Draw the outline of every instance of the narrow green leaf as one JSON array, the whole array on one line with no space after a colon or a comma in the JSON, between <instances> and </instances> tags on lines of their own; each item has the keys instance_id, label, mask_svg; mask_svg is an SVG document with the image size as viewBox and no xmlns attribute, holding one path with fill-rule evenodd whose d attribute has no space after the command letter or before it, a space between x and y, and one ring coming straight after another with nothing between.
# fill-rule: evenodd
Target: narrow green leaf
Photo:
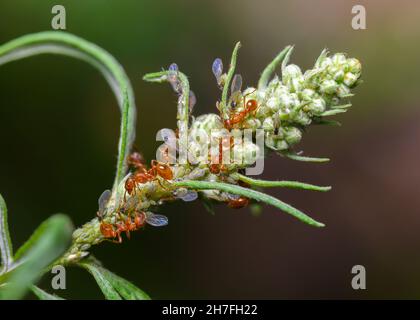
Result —
<instances>
[{"instance_id":1,"label":"narrow green leaf","mask_svg":"<svg viewBox=\"0 0 420 320\"><path fill-rule=\"evenodd\" d=\"M70 220L66 215L60 214L56 214L44 221L25 244L22 249L18 250L16 255L20 259L14 263L18 266L9 271L11 274L7 279L7 285L0 292L0 298L5 299L18 299L22 298L31 285L37 281L45 271L45 269L49 266L67 250L71 242L73 226Z\"/></svg>"},{"instance_id":2,"label":"narrow green leaf","mask_svg":"<svg viewBox=\"0 0 420 320\"><path fill-rule=\"evenodd\" d=\"M332 109L327 111L326 111L321 114L321 116L325 117L326 116L332 116L338 114L344 113L348 110L344 109Z\"/></svg>"},{"instance_id":3,"label":"narrow green leaf","mask_svg":"<svg viewBox=\"0 0 420 320\"><path fill-rule=\"evenodd\" d=\"M230 107L227 103L228 99L228 93L230 86L230 84L235 73L237 59L238 51L241 47L241 43L237 42L232 53L231 61L229 67L229 68L225 82L223 86L222 95L220 105L220 109L222 113L222 117L223 119L227 119L229 115Z\"/></svg>"},{"instance_id":4,"label":"narrow green leaf","mask_svg":"<svg viewBox=\"0 0 420 320\"><path fill-rule=\"evenodd\" d=\"M5 202L2 196L0 194L0 250L2 266L0 269L0 271L7 271L11 265L13 261L13 249L9 231L8 224L8 218L7 207Z\"/></svg>"},{"instance_id":5,"label":"narrow green leaf","mask_svg":"<svg viewBox=\"0 0 420 320\"><path fill-rule=\"evenodd\" d=\"M122 115L121 119L119 147L116 176L114 183L114 190L124 177L127 170L127 163L126 158L131 150L135 137L136 110L134 96L131 84L124 70L115 58L106 51L94 44L76 36L65 32L57 31L47 31L23 36L8 42L0 46L0 65L13 61L32 56L42 54L56 54L68 56L87 62L100 71L104 76L116 96Z\"/></svg>"},{"instance_id":6,"label":"narrow green leaf","mask_svg":"<svg viewBox=\"0 0 420 320\"><path fill-rule=\"evenodd\" d=\"M282 80L284 76L285 67L286 68L290 60L294 47L293 45L287 52L284 58L281 63L281 66Z\"/></svg>"},{"instance_id":7,"label":"narrow green leaf","mask_svg":"<svg viewBox=\"0 0 420 320\"><path fill-rule=\"evenodd\" d=\"M39 300L65 300L65 299L53 294L48 293L40 288L36 286L31 286L31 291L37 296Z\"/></svg>"},{"instance_id":8,"label":"narrow green leaf","mask_svg":"<svg viewBox=\"0 0 420 320\"><path fill-rule=\"evenodd\" d=\"M123 298L127 300L150 300L150 297L144 292L134 285L128 281L120 277L103 267L96 261L92 259L87 259L79 263L79 265L88 270L94 277L101 289L105 296L109 300L119 300Z\"/></svg>"},{"instance_id":9,"label":"narrow green leaf","mask_svg":"<svg viewBox=\"0 0 420 320\"><path fill-rule=\"evenodd\" d=\"M319 125L325 125L341 127L341 123L337 121L333 120L329 120L321 118L314 118L314 119L313 123Z\"/></svg>"},{"instance_id":10,"label":"narrow green leaf","mask_svg":"<svg viewBox=\"0 0 420 320\"><path fill-rule=\"evenodd\" d=\"M322 227L325 225L306 215L306 214L284 202L269 195L261 192L250 189L245 188L235 185L218 182L196 181L179 181L173 183L174 186L181 187L185 187L197 190L219 190L230 193L235 194L259 201L273 206L281 210L310 225L318 227Z\"/></svg>"},{"instance_id":11,"label":"narrow green leaf","mask_svg":"<svg viewBox=\"0 0 420 320\"><path fill-rule=\"evenodd\" d=\"M330 107L333 109L347 109L351 107L352 105L353 104L349 103L347 104L346 104L334 106Z\"/></svg>"},{"instance_id":12,"label":"narrow green leaf","mask_svg":"<svg viewBox=\"0 0 420 320\"><path fill-rule=\"evenodd\" d=\"M304 183L296 181L272 181L256 179L251 178L238 173L236 173L231 176L235 179L240 180L253 186L262 187L282 187L300 189L317 191L324 192L331 190L331 186L319 186L311 184Z\"/></svg>"},{"instance_id":13,"label":"narrow green leaf","mask_svg":"<svg viewBox=\"0 0 420 320\"><path fill-rule=\"evenodd\" d=\"M143 291L130 282L115 274L106 269L102 268L104 273L109 281L123 298L127 300L150 300L150 297Z\"/></svg>"},{"instance_id":14,"label":"narrow green leaf","mask_svg":"<svg viewBox=\"0 0 420 320\"><path fill-rule=\"evenodd\" d=\"M107 300L122 300L121 296L119 294L114 288L107 278L103 273L99 266L93 263L87 262L83 262L85 263L79 263L79 265L86 269L89 273L93 276L101 290Z\"/></svg>"},{"instance_id":15,"label":"narrow green leaf","mask_svg":"<svg viewBox=\"0 0 420 320\"><path fill-rule=\"evenodd\" d=\"M331 160L328 158L322 158L312 157L302 156L295 153L289 152L281 152L282 155L290 159L298 161L304 162L321 163L328 162Z\"/></svg>"},{"instance_id":16,"label":"narrow green leaf","mask_svg":"<svg viewBox=\"0 0 420 320\"><path fill-rule=\"evenodd\" d=\"M317 59L315 63L315 68L319 68L320 67L322 62L327 58L329 51L328 53L328 49L324 48L321 53L320 55Z\"/></svg>"},{"instance_id":17,"label":"narrow green leaf","mask_svg":"<svg viewBox=\"0 0 420 320\"><path fill-rule=\"evenodd\" d=\"M270 64L268 64L262 73L260 78L258 82L258 89L264 89L268 84L277 67L280 65L288 54L293 48L293 46L287 46L276 56Z\"/></svg>"}]
</instances>

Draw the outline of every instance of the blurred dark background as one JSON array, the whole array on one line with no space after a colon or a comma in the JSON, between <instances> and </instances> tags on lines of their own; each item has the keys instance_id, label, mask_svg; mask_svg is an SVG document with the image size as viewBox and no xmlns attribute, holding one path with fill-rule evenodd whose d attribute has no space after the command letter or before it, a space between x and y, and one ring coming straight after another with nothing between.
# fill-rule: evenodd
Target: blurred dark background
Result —
<instances>
[{"instance_id":1,"label":"blurred dark background","mask_svg":"<svg viewBox=\"0 0 420 320\"><path fill-rule=\"evenodd\" d=\"M151 160L156 150L155 133L161 128L175 126L176 98L169 86L148 84L141 80L143 73L157 71L175 61L188 76L198 99L195 114L215 111L215 101L220 97L210 68L214 57L223 57L226 65L236 40L243 43L239 58L239 69L247 86L255 84L261 71L274 55L289 43L297 45L292 60L304 69L311 67L323 48L327 47L333 52L346 52L362 61L364 82L356 91L351 112L337 117L343 127L311 127L300 147L307 155L331 157L332 161L326 165L298 163L272 155L266 162L264 177L272 179L291 179L333 186L333 190L325 194L293 190L272 190L273 194L309 213L328 225L323 229L311 228L272 208L265 208L261 217L253 217L248 209L233 211L218 205L215 217L208 214L198 202L191 204L177 203L161 208L170 218L170 226L160 229L147 228L121 245L105 243L93 249L93 253L112 271L132 281L155 298L420 298L420 169L420 150L419 69L420 3L408 0L336 1L241 1L26 1L0 1L0 44L27 33L51 29L51 6L62 3L67 10L67 31L88 39L109 51L122 63L131 79L136 95L138 110L137 147ZM98 72L85 63L61 56L42 55L0 67L0 191L8 205L12 237L16 248L24 242L39 223L57 211L69 214L77 226L95 216L98 195L112 185L115 167L120 115L112 92ZM100 291L87 272L69 267L66 292L55 292L66 298L102 298ZM357 264L365 265L367 272L367 291L354 291L351 286L351 267ZM367 11L367 30L354 31L351 27L351 7L356 4L364 4ZM48 275L40 286L50 291Z\"/></svg>"}]
</instances>

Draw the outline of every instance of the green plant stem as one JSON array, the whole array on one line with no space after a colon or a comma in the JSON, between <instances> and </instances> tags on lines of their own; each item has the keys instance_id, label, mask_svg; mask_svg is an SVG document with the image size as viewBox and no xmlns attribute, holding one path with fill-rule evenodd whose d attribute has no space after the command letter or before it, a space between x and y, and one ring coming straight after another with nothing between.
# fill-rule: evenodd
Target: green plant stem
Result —
<instances>
[{"instance_id":1,"label":"green plant stem","mask_svg":"<svg viewBox=\"0 0 420 320\"><path fill-rule=\"evenodd\" d=\"M227 77L223 87L222 95L220 104L219 109L220 107L221 114L223 119L226 120L229 118L230 111L230 107L227 103L228 97L228 93L233 76L234 76L236 65L238 51L241 46L241 42L237 42L235 46L233 51L229 68L227 75Z\"/></svg>"},{"instance_id":2,"label":"green plant stem","mask_svg":"<svg viewBox=\"0 0 420 320\"><path fill-rule=\"evenodd\" d=\"M271 181L255 179L243 175L238 173L235 173L230 176L235 179L242 181L250 185L258 187L282 187L308 190L324 192L331 190L331 186L319 186L311 184L304 183L296 181Z\"/></svg>"},{"instance_id":3,"label":"green plant stem","mask_svg":"<svg viewBox=\"0 0 420 320\"><path fill-rule=\"evenodd\" d=\"M179 120L178 127L180 136L183 134L188 132L189 112L189 98L190 88L187 76L183 73L177 70L176 74L180 82L182 91L182 99L178 105L177 114L177 120ZM150 82L155 82L160 83L165 82L169 80L168 76L170 75L170 71L160 71L162 72L150 73L143 76L143 80Z\"/></svg>"},{"instance_id":4,"label":"green plant stem","mask_svg":"<svg viewBox=\"0 0 420 320\"><path fill-rule=\"evenodd\" d=\"M319 227L324 227L325 225L317 221L306 215L306 214L282 201L271 196L254 190L245 188L235 185L217 182L199 181L191 181L182 181L174 182L173 186L183 187L190 188L196 190L218 190L242 196L262 202L273 206L279 209L312 226Z\"/></svg>"},{"instance_id":5,"label":"green plant stem","mask_svg":"<svg viewBox=\"0 0 420 320\"><path fill-rule=\"evenodd\" d=\"M312 157L302 156L292 152L281 152L282 155L290 159L303 162L322 163L328 162L331 160L328 158L324 158Z\"/></svg>"},{"instance_id":6,"label":"green plant stem","mask_svg":"<svg viewBox=\"0 0 420 320\"><path fill-rule=\"evenodd\" d=\"M10 236L8 225L7 207L5 202L2 196L0 194L0 250L2 266L0 268L0 274L7 271L11 266L13 262L13 248Z\"/></svg>"},{"instance_id":7,"label":"green plant stem","mask_svg":"<svg viewBox=\"0 0 420 320\"><path fill-rule=\"evenodd\" d=\"M114 189L123 178L127 169L126 158L131 150L135 135L136 110L133 91L129 80L123 68L108 52L96 45L83 39L68 33L57 31L47 31L23 36L6 43L0 46L0 65L4 64L8 62L40 54L57 54L69 56L86 61L87 62L102 72L115 94L122 113L121 122L121 133L119 143L119 149L116 175L114 183Z\"/></svg>"}]
</instances>

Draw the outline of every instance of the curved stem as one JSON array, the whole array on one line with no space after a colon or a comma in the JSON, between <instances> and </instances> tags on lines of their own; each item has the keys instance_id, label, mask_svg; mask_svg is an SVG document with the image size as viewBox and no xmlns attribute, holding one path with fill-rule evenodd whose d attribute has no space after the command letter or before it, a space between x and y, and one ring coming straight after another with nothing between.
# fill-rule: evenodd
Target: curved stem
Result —
<instances>
[{"instance_id":1,"label":"curved stem","mask_svg":"<svg viewBox=\"0 0 420 320\"><path fill-rule=\"evenodd\" d=\"M244 182L250 185L258 187L282 187L300 189L310 190L324 192L331 190L331 186L319 186L311 184L304 183L296 181L273 181L254 179L235 172L232 176L233 178Z\"/></svg>"},{"instance_id":2,"label":"curved stem","mask_svg":"<svg viewBox=\"0 0 420 320\"><path fill-rule=\"evenodd\" d=\"M180 82L181 86L182 94L182 98L178 105L177 116L178 122L179 135L183 137L183 133L188 133L189 109L189 100L190 88L187 76L183 73L177 70L176 74ZM144 81L161 83L169 80L170 71L160 71L162 72L149 73L143 76Z\"/></svg>"},{"instance_id":3,"label":"curved stem","mask_svg":"<svg viewBox=\"0 0 420 320\"><path fill-rule=\"evenodd\" d=\"M134 96L131 84L124 70L114 57L106 51L94 44L83 39L68 33L56 31L47 31L23 36L6 43L0 46L0 65L16 60L40 54L57 54L69 56L85 61L97 68L105 77L115 94L121 111L121 133L119 143L118 161L114 185L114 189L123 178L127 169L126 159L132 147L135 137L136 111Z\"/></svg>"},{"instance_id":4,"label":"curved stem","mask_svg":"<svg viewBox=\"0 0 420 320\"><path fill-rule=\"evenodd\" d=\"M331 160L328 158L324 158L312 157L302 156L297 154L293 152L288 151L280 152L280 154L292 160L304 162L321 163L328 162Z\"/></svg>"},{"instance_id":5,"label":"curved stem","mask_svg":"<svg viewBox=\"0 0 420 320\"><path fill-rule=\"evenodd\" d=\"M242 196L262 202L273 206L279 209L312 226L319 227L324 227L325 225L315 220L299 210L282 201L271 196L254 190L245 188L235 185L217 182L197 181L187 180L172 183L174 186L183 187L189 188L197 190L218 190Z\"/></svg>"}]
</instances>

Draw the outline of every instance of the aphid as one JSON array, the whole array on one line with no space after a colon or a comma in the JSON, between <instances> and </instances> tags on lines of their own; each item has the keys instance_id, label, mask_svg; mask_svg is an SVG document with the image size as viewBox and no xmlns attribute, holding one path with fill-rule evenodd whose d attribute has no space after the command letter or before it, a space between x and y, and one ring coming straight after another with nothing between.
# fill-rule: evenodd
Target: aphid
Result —
<instances>
[{"instance_id":1,"label":"aphid","mask_svg":"<svg viewBox=\"0 0 420 320\"><path fill-rule=\"evenodd\" d=\"M101 219L103 218L105 213L104 211L109 200L111 196L111 191L109 190L105 190L101 195L98 200L98 208L97 215L99 219Z\"/></svg>"},{"instance_id":2,"label":"aphid","mask_svg":"<svg viewBox=\"0 0 420 320\"><path fill-rule=\"evenodd\" d=\"M239 198L235 199L230 199L228 202L228 207L236 209L238 209L246 207L249 203L249 199L245 197L241 196Z\"/></svg>"},{"instance_id":3,"label":"aphid","mask_svg":"<svg viewBox=\"0 0 420 320\"><path fill-rule=\"evenodd\" d=\"M166 216L158 214L155 214L151 212L147 212L146 215L146 221L149 225L157 227L164 226L168 225L168 219Z\"/></svg>"},{"instance_id":4,"label":"aphid","mask_svg":"<svg viewBox=\"0 0 420 320\"><path fill-rule=\"evenodd\" d=\"M169 66L168 71L168 81L171 85L173 89L176 93L180 94L182 90L179 79L178 78L178 71L179 69L177 64L175 63L173 63Z\"/></svg>"},{"instance_id":5,"label":"aphid","mask_svg":"<svg viewBox=\"0 0 420 320\"><path fill-rule=\"evenodd\" d=\"M182 200L186 202L190 202L194 201L198 198L198 194L197 192L192 190L188 190L186 194L179 197Z\"/></svg>"}]
</instances>

